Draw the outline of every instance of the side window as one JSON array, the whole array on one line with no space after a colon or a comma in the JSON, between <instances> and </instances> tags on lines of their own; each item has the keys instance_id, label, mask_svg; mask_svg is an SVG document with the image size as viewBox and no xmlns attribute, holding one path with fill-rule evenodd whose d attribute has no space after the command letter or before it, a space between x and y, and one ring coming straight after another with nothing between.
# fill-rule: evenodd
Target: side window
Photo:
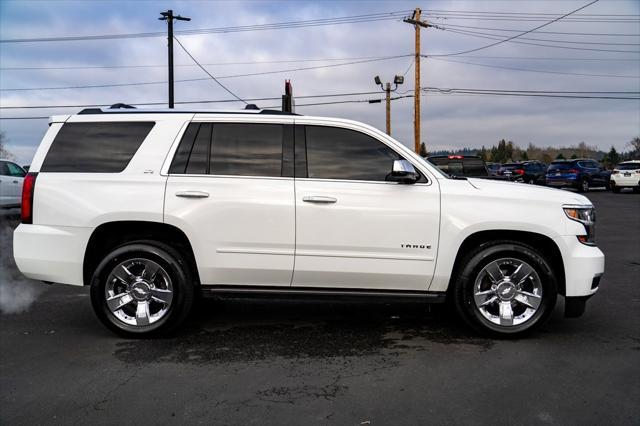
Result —
<instances>
[{"instance_id":1,"label":"side window","mask_svg":"<svg viewBox=\"0 0 640 426\"><path fill-rule=\"evenodd\" d=\"M200 125L191 150L187 164L186 171L187 174L207 174L209 171L209 162L211 146L211 137L213 124L209 123L202 123Z\"/></svg>"},{"instance_id":2,"label":"side window","mask_svg":"<svg viewBox=\"0 0 640 426\"><path fill-rule=\"evenodd\" d=\"M401 158L397 153L378 140L357 131L339 128L320 126L306 126L306 151L308 166L308 178L373 181L385 181L387 177L392 171L393 161Z\"/></svg>"},{"instance_id":3,"label":"side window","mask_svg":"<svg viewBox=\"0 0 640 426\"><path fill-rule=\"evenodd\" d=\"M8 163L4 161L0 161L0 175L4 176L8 176L10 175L9 170L7 164Z\"/></svg>"},{"instance_id":4,"label":"side window","mask_svg":"<svg viewBox=\"0 0 640 426\"><path fill-rule=\"evenodd\" d=\"M65 123L56 136L43 163L41 171L46 172L121 173L127 166L140 146L155 124L154 122L92 122L90 123Z\"/></svg>"},{"instance_id":5,"label":"side window","mask_svg":"<svg viewBox=\"0 0 640 426\"><path fill-rule=\"evenodd\" d=\"M26 173L25 172L22 168L13 163L8 162L6 163L9 173L9 175L15 177L24 177Z\"/></svg>"},{"instance_id":6,"label":"side window","mask_svg":"<svg viewBox=\"0 0 640 426\"><path fill-rule=\"evenodd\" d=\"M211 162L210 173L217 175L229 175L278 177L282 176L282 161L284 125L278 124L252 124L230 123L215 123L213 127L213 140L211 152Z\"/></svg>"}]
</instances>

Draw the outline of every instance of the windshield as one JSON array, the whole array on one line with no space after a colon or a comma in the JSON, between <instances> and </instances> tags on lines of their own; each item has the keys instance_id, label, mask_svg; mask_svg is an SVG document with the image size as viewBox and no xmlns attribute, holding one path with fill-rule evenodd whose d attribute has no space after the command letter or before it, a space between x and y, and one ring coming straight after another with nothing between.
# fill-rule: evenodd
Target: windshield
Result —
<instances>
[{"instance_id":1,"label":"windshield","mask_svg":"<svg viewBox=\"0 0 640 426\"><path fill-rule=\"evenodd\" d=\"M616 168L616 169L621 170L633 170L640 169L640 162L638 163L627 163L619 164Z\"/></svg>"}]
</instances>

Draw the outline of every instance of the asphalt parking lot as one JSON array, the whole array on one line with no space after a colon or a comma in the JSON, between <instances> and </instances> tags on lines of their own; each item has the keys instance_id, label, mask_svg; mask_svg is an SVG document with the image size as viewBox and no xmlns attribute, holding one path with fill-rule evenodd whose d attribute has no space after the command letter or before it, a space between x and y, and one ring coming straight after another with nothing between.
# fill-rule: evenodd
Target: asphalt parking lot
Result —
<instances>
[{"instance_id":1,"label":"asphalt parking lot","mask_svg":"<svg viewBox=\"0 0 640 426\"><path fill-rule=\"evenodd\" d=\"M561 298L550 321L541 330L525 339L512 341L492 340L472 333L442 306L338 304L228 301L206 300L176 337L156 340L127 340L112 335L93 317L87 289L22 281L11 267L7 230L18 220L9 213L0 218L3 268L0 281L15 280L36 300L26 311L0 315L0 424L329 424L350 425L461 424L640 424L640 195L628 193L593 192L587 195L598 208L598 244L606 255L606 272L597 295L589 301L585 315L579 319L563 320ZM4 307L12 290L3 284L0 293Z\"/></svg>"}]
</instances>

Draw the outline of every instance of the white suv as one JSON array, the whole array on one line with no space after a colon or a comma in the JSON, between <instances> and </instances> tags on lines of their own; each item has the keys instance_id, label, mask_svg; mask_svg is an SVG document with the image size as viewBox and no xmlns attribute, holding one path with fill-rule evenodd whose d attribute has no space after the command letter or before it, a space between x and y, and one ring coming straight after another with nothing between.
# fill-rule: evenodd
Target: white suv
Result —
<instances>
[{"instance_id":1,"label":"white suv","mask_svg":"<svg viewBox=\"0 0 640 426\"><path fill-rule=\"evenodd\" d=\"M594 243L594 209L587 197L559 190L477 179L451 179L397 141L370 126L348 120L301 116L265 110L249 110L232 112L115 110L90 109L73 116L52 116L50 127L37 151L24 185L22 223L14 233L14 256L19 269L30 278L73 285L90 285L93 308L106 327L123 334L159 334L173 329L187 316L196 295L204 292L222 296L371 297L442 302L447 297L470 325L494 335L516 335L540 325L551 313L558 293L565 296L565 316L582 315L586 299L596 292L604 267L604 256Z\"/></svg>"}]
</instances>

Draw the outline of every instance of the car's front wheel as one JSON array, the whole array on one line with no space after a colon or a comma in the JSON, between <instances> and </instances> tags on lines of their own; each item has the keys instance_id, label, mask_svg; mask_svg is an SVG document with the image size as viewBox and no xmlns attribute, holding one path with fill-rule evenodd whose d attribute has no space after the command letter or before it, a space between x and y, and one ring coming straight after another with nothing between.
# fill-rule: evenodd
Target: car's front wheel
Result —
<instances>
[{"instance_id":1,"label":"car's front wheel","mask_svg":"<svg viewBox=\"0 0 640 426\"><path fill-rule=\"evenodd\" d=\"M588 178L583 178L578 184L577 188L579 192L585 193L590 191L590 187Z\"/></svg>"},{"instance_id":2,"label":"car's front wheel","mask_svg":"<svg viewBox=\"0 0 640 426\"><path fill-rule=\"evenodd\" d=\"M185 318L189 312L194 300L194 281L187 262L177 251L162 243L147 241L138 241L121 246L110 252L97 267L92 279L91 290L91 298L94 311L105 326L117 333L127 336L147 336L164 334L176 328Z\"/></svg>"},{"instance_id":3,"label":"car's front wheel","mask_svg":"<svg viewBox=\"0 0 640 426\"><path fill-rule=\"evenodd\" d=\"M512 241L498 241L483 244L476 250L467 255L461 264L463 266L455 281L452 295L459 313L466 322L477 330L497 337L516 336L530 331L544 322L553 310L557 297L557 288L555 276L547 260L531 246Z\"/></svg>"}]
</instances>

